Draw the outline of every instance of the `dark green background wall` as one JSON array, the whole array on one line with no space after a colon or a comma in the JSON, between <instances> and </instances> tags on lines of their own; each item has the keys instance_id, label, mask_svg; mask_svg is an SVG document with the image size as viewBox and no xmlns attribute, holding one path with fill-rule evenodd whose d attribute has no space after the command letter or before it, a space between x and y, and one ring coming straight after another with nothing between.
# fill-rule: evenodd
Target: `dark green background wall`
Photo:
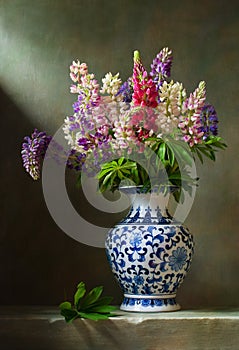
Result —
<instances>
[{"instance_id":1,"label":"dark green background wall","mask_svg":"<svg viewBox=\"0 0 239 350\"><path fill-rule=\"evenodd\" d=\"M48 212L42 193L41 182L35 183L26 174L21 167L20 151L22 139L36 127L53 134L61 125L65 116L71 114L74 97L69 92L68 66L76 58L88 62L90 69L99 80L107 71L119 72L124 80L132 73L132 51L139 48L147 68L157 52L164 46L169 46L174 52L173 79L183 82L188 91L193 90L201 79L207 81L207 94L209 102L215 105L220 119L220 132L228 144L228 150L219 154L215 164L206 161L203 167L198 164L198 174L201 179L193 207L186 222L195 236L196 248L193 266L184 284L179 291L179 298L184 308L204 306L238 306L239 281L238 182L238 142L239 86L239 2L222 0L181 1L103 0L0 0L0 43L1 155L0 182L1 190L0 273L1 279L0 304L57 304L63 300L66 293L70 298L78 281L84 280L89 288L102 283L105 287L105 293L115 295L115 303L120 301L121 293L109 270L103 249L85 246L73 240L58 228Z\"/></svg>"}]
</instances>

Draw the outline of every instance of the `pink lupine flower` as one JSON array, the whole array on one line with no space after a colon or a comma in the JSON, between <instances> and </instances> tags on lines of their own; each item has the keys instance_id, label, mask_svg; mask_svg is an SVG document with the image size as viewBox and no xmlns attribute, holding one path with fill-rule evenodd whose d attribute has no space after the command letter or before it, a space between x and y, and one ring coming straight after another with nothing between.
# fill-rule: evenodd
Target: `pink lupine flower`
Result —
<instances>
[{"instance_id":1,"label":"pink lupine flower","mask_svg":"<svg viewBox=\"0 0 239 350\"><path fill-rule=\"evenodd\" d=\"M130 125L135 126L139 128L142 128L148 131L149 132L156 132L158 129L158 127L156 123L157 116L153 109L146 107L146 109L137 110L133 113L132 114L129 123Z\"/></svg>"},{"instance_id":2,"label":"pink lupine flower","mask_svg":"<svg viewBox=\"0 0 239 350\"><path fill-rule=\"evenodd\" d=\"M182 108L182 116L180 117L180 121L178 125L182 132L184 141L188 143L190 147L191 147L202 142L204 133L202 130L201 117L200 119L201 112L205 102L206 96L205 86L205 82L200 82L198 88L194 92L190 94L189 98L184 101Z\"/></svg>"},{"instance_id":3,"label":"pink lupine flower","mask_svg":"<svg viewBox=\"0 0 239 350\"><path fill-rule=\"evenodd\" d=\"M133 125L140 125L140 123L144 121L144 113L141 112L143 111L138 110L140 111L136 111L132 116L130 122Z\"/></svg>"},{"instance_id":4,"label":"pink lupine flower","mask_svg":"<svg viewBox=\"0 0 239 350\"><path fill-rule=\"evenodd\" d=\"M72 84L70 88L70 92L73 93L79 93L79 90L76 85Z\"/></svg>"},{"instance_id":5,"label":"pink lupine flower","mask_svg":"<svg viewBox=\"0 0 239 350\"><path fill-rule=\"evenodd\" d=\"M84 75L88 74L88 67L86 63L80 63L80 62L78 59L77 61L73 61L71 65L70 66L70 77L74 83L82 81L81 80L81 75L85 76Z\"/></svg>"},{"instance_id":6,"label":"pink lupine flower","mask_svg":"<svg viewBox=\"0 0 239 350\"><path fill-rule=\"evenodd\" d=\"M73 61L71 65L70 66L70 77L73 82L79 82L80 78L79 72L80 66L80 62L78 59L77 61Z\"/></svg>"},{"instance_id":7,"label":"pink lupine flower","mask_svg":"<svg viewBox=\"0 0 239 350\"><path fill-rule=\"evenodd\" d=\"M82 63L79 68L79 72L81 75L85 75L88 74L88 67L86 63Z\"/></svg>"}]
</instances>

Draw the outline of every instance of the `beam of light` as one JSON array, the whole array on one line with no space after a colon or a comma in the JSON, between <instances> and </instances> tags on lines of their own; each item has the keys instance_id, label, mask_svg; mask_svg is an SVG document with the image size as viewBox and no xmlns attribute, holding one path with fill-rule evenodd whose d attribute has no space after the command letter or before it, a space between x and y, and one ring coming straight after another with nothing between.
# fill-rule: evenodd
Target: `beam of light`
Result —
<instances>
[{"instance_id":1,"label":"beam of light","mask_svg":"<svg viewBox=\"0 0 239 350\"><path fill-rule=\"evenodd\" d=\"M51 40L53 33L50 33L42 37L42 40L34 40L34 36L29 35L26 31L26 25L23 29L12 26L4 26L0 16L0 84L2 88L13 102L17 105L35 126L39 128L50 129L51 133L57 129L58 125L62 123L64 116L70 113L69 108L71 104L69 101L70 95L68 92L69 83L68 76L68 63L64 65L64 57L67 55L63 53L63 59L60 59L62 52L61 48L56 49L51 46Z\"/></svg>"}]
</instances>

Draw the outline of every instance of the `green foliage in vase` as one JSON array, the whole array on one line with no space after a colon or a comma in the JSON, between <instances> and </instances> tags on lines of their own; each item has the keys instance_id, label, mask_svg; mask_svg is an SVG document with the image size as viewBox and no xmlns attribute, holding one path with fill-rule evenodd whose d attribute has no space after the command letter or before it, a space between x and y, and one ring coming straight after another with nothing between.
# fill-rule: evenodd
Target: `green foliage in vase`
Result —
<instances>
[{"instance_id":1,"label":"green foliage in vase","mask_svg":"<svg viewBox=\"0 0 239 350\"><path fill-rule=\"evenodd\" d=\"M174 188L173 195L176 201L183 200L184 198L182 189L186 190L190 195L192 192L192 187L197 185L198 178L193 179L187 172L187 166L191 166L196 155L203 163L203 155L215 161L215 154L217 150L226 148L225 144L219 136L211 136L205 143L189 149L187 145L171 137L163 138L151 137L146 140L151 142L151 148L154 152L156 156L152 161L152 153L150 153L147 159L147 164L143 157L141 164L126 157L122 157L103 164L97 177L99 181L99 188L102 193L107 189L114 191L119 188L122 179L125 185L131 185L132 183L137 186L141 186L142 192L151 191L151 178L160 179L165 179L165 182L161 181L158 189L166 193L173 187ZM167 174L166 179L164 174ZM151 174L150 178L148 173Z\"/></svg>"}]
</instances>

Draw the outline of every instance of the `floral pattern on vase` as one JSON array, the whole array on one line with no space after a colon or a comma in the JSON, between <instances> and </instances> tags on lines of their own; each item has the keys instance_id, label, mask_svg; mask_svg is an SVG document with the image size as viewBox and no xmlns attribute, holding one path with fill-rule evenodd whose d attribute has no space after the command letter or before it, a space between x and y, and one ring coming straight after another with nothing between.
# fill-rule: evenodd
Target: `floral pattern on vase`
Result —
<instances>
[{"instance_id":1,"label":"floral pattern on vase","mask_svg":"<svg viewBox=\"0 0 239 350\"><path fill-rule=\"evenodd\" d=\"M135 200L129 213L126 218L109 231L106 241L106 249L108 260L111 266L112 271L124 293L124 299L120 309L127 311L139 311L143 312L172 311L177 310L180 308L175 299L177 290L185 277L191 263L193 252L193 239L187 228L181 224L176 222L169 214L164 203L160 206L159 199L160 195L154 194L137 194Z\"/></svg>"}]
</instances>

